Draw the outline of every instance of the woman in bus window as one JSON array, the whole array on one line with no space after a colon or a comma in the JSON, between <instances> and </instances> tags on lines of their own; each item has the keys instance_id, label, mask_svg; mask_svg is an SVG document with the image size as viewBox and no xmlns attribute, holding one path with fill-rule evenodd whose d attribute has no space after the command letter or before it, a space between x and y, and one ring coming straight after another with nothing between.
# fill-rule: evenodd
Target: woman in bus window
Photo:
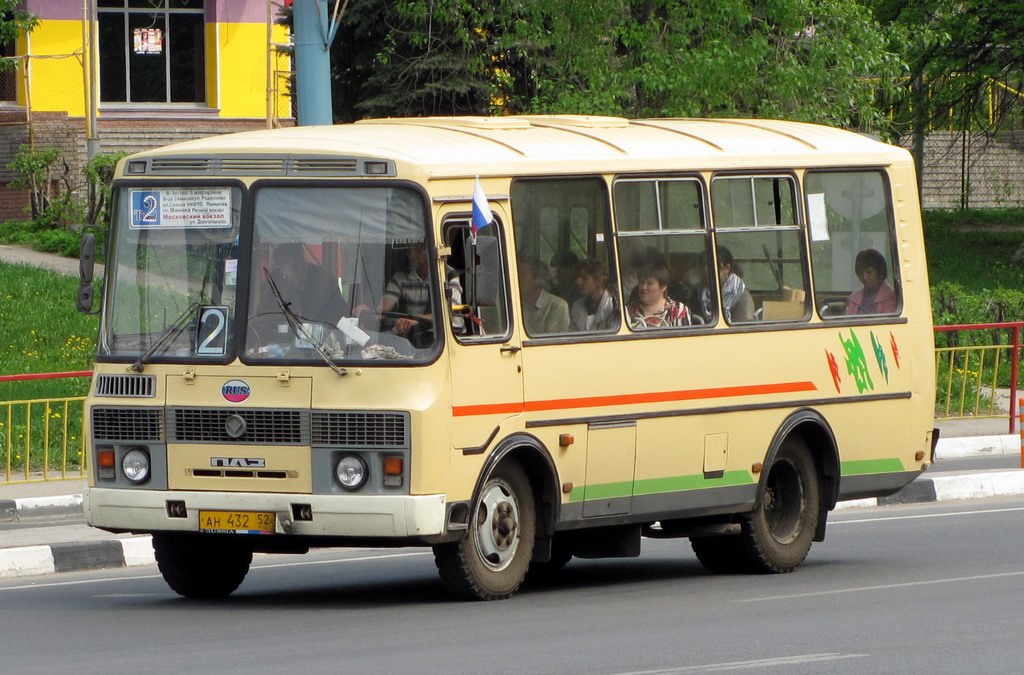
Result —
<instances>
[{"instance_id":1,"label":"woman in bus window","mask_svg":"<svg viewBox=\"0 0 1024 675\"><path fill-rule=\"evenodd\" d=\"M718 246L716 250L718 261L718 279L721 290L723 311L726 319L729 323L749 322L754 320L754 306L753 301L739 273L730 250L723 246ZM701 294L704 314L708 320L713 312L713 298L709 287L705 287Z\"/></svg>"},{"instance_id":2,"label":"woman in bus window","mask_svg":"<svg viewBox=\"0 0 1024 675\"><path fill-rule=\"evenodd\" d=\"M615 328L618 322L613 299L607 288L607 269L600 261L593 259L586 259L577 266L576 286L580 297L573 303L570 313L571 326L573 331L600 331Z\"/></svg>"},{"instance_id":3,"label":"woman in bus window","mask_svg":"<svg viewBox=\"0 0 1024 675\"><path fill-rule=\"evenodd\" d=\"M656 265L647 265L638 274L637 293L637 300L627 305L627 315L630 326L633 330L652 328L683 326L690 325L689 312L685 305L670 298L667 293L669 278L667 267Z\"/></svg>"},{"instance_id":4,"label":"woman in bus window","mask_svg":"<svg viewBox=\"0 0 1024 675\"><path fill-rule=\"evenodd\" d=\"M847 314L870 314L891 313L896 311L897 301L895 290L886 282L887 274L887 264L883 255L875 249L864 249L858 253L855 262L855 273L864 286L850 294L847 303Z\"/></svg>"}]
</instances>

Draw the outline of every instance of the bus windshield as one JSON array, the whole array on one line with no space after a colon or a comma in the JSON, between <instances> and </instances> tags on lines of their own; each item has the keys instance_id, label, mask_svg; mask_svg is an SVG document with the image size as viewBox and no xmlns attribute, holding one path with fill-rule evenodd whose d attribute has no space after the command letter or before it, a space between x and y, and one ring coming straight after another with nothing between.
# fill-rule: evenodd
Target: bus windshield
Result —
<instances>
[{"instance_id":1,"label":"bus windshield","mask_svg":"<svg viewBox=\"0 0 1024 675\"><path fill-rule=\"evenodd\" d=\"M215 360L224 358L232 337L231 319L235 313L241 190L230 187L169 188L122 188L116 192L112 232L113 240L107 263L114 268L109 279L107 306L99 341L98 355L137 359L136 370L147 361L184 357Z\"/></svg>"},{"instance_id":2,"label":"bus windshield","mask_svg":"<svg viewBox=\"0 0 1024 675\"><path fill-rule=\"evenodd\" d=\"M123 188L118 195L110 262L114 266L99 354L135 360L135 371L151 361L227 361L238 355L248 363L310 363L338 367L350 362L423 360L432 357L437 347L433 319L439 299L427 249L426 220L422 197L412 189L396 187L300 187L267 185L253 190L252 256L240 254L242 190L230 187Z\"/></svg>"},{"instance_id":3,"label":"bus windshield","mask_svg":"<svg viewBox=\"0 0 1024 675\"><path fill-rule=\"evenodd\" d=\"M426 221L422 197L412 189L391 187L313 187L265 186L255 192L253 247L249 278L248 316L244 359L250 362L266 361L347 363L379 360L402 361L428 358L435 350L434 310L438 299L427 248Z\"/></svg>"}]
</instances>

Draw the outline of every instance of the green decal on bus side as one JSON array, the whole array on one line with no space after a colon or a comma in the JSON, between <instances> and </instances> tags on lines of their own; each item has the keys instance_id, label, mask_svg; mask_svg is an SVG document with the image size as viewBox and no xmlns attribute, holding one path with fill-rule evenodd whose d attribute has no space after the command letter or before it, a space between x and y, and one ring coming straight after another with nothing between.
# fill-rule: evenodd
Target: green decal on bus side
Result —
<instances>
[{"instance_id":1,"label":"green decal on bus side","mask_svg":"<svg viewBox=\"0 0 1024 675\"><path fill-rule=\"evenodd\" d=\"M875 474L902 472L906 471L902 461L896 458L885 458L887 459L843 461L841 464L841 476L847 476Z\"/></svg>"},{"instance_id":2,"label":"green decal on bus side","mask_svg":"<svg viewBox=\"0 0 1024 675\"><path fill-rule=\"evenodd\" d=\"M569 495L569 503L595 500L628 497L632 495L645 495L722 487L749 485L754 483L750 473L745 471L731 471L718 478L705 478L702 474L638 480L634 482L620 482L582 486L575 486Z\"/></svg>"}]
</instances>

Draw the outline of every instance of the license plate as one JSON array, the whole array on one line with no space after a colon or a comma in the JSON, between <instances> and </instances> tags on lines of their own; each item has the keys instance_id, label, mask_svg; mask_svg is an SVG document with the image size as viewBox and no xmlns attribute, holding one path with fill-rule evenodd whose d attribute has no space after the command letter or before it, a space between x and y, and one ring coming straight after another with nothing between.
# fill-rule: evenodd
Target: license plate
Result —
<instances>
[{"instance_id":1,"label":"license plate","mask_svg":"<svg viewBox=\"0 0 1024 675\"><path fill-rule=\"evenodd\" d=\"M273 534L275 530L276 514L271 512L204 511L200 510L199 515L199 531L210 533L233 534Z\"/></svg>"}]
</instances>

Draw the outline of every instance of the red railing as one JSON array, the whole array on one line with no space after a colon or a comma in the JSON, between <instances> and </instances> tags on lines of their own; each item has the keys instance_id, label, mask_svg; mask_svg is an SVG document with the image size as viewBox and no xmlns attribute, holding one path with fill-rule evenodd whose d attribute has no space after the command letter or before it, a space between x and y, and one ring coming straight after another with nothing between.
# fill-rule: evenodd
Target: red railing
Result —
<instances>
[{"instance_id":1,"label":"red railing","mask_svg":"<svg viewBox=\"0 0 1024 675\"><path fill-rule=\"evenodd\" d=\"M86 371L75 371L48 373L37 373L10 375L0 375L0 382L25 381L35 380L91 377L93 373L90 369Z\"/></svg>"},{"instance_id":2,"label":"red railing","mask_svg":"<svg viewBox=\"0 0 1024 675\"><path fill-rule=\"evenodd\" d=\"M1006 322L1002 323L964 324L934 326L935 334L986 330L1010 332L1010 339L1005 345L1000 343L985 345L956 345L936 348L936 372L940 370L941 361L943 354L949 354L948 371L949 375L947 395L952 388L955 359L959 356L964 364L961 391L965 392L968 388L968 372L972 350L981 354L978 365L976 388L980 395L986 368L984 356L987 350L996 352L993 360L988 366L992 373L990 389L993 398L997 387L1000 351L1010 351L1009 402L1009 409L1007 413L1009 433L1016 433L1019 367L1021 344L1021 331L1024 326L1024 322ZM962 395L958 409L962 417L965 407ZM942 396L941 383L937 383L937 400ZM978 414L977 403L973 411L974 416L987 416ZM947 413L950 404L947 396Z\"/></svg>"}]
</instances>

